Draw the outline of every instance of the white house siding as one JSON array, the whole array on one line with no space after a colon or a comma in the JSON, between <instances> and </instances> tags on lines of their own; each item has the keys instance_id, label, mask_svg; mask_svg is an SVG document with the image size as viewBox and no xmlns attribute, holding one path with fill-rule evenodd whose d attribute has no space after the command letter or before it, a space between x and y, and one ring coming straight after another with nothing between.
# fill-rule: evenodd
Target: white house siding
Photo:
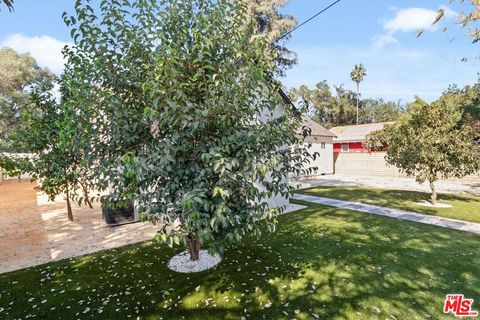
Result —
<instances>
[{"instance_id":1,"label":"white house siding","mask_svg":"<svg viewBox=\"0 0 480 320\"><path fill-rule=\"evenodd\" d=\"M285 104L281 103L277 107L273 112L266 110L262 113L261 117L261 121L266 122L280 117L285 114ZM273 195L269 198L263 200L268 203L269 208L276 208L286 206L290 203L288 197L284 197L279 194L277 195ZM266 191L264 187L257 182L257 188L262 191ZM288 183L288 178L284 177L282 180L282 183Z\"/></svg>"},{"instance_id":2,"label":"white house siding","mask_svg":"<svg viewBox=\"0 0 480 320\"><path fill-rule=\"evenodd\" d=\"M332 174L334 173L333 145L333 137L314 136L307 138L307 142L312 144L308 150L310 154L318 153L316 160L311 161L308 167L316 167L317 169L309 175L314 176Z\"/></svg>"}]
</instances>

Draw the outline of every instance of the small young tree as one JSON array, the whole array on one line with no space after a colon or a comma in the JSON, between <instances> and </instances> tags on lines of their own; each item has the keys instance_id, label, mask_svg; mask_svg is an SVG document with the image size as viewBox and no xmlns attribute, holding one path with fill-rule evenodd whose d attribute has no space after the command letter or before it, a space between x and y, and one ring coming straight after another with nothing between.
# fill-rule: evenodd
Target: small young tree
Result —
<instances>
[{"instance_id":1,"label":"small young tree","mask_svg":"<svg viewBox=\"0 0 480 320\"><path fill-rule=\"evenodd\" d=\"M438 179L455 177L461 178L478 170L480 155L478 147L473 144L474 135L470 126L461 124L462 115L461 100L458 95L447 94L431 104L425 102L418 98L409 107L407 113L402 116L399 121L370 136L366 147L372 149L387 148L386 160L388 164L394 165L407 174L416 177L416 181L420 183L428 181L432 192L431 200L432 204L436 204L437 198L435 183Z\"/></svg>"},{"instance_id":2,"label":"small young tree","mask_svg":"<svg viewBox=\"0 0 480 320\"><path fill-rule=\"evenodd\" d=\"M286 114L276 118L271 117L279 105L278 83L272 79L280 72L276 64L276 52L262 35L255 37L256 26L246 24L247 10L236 2L225 0L166 0L158 1L135 0L128 2L102 2L98 14L87 4L77 2L75 16L64 16L67 25L71 26L75 46L66 52L72 72L71 90L80 107L90 114L95 125L89 129L96 136L92 156L96 165L99 188L109 186L112 193L102 201L134 201L145 219L166 224L158 238L171 244L186 244L193 260L198 259L200 246L208 245L209 252L222 252L227 245L239 241L246 233L259 233L263 224L273 229L275 212L268 207L266 199L275 194L288 196L290 189L287 179L288 173L300 170L299 164L308 154L304 148L298 148L292 153L288 145L301 145L307 130L298 136L300 121L287 107ZM174 228L167 232L167 224Z\"/></svg>"},{"instance_id":3,"label":"small young tree","mask_svg":"<svg viewBox=\"0 0 480 320\"><path fill-rule=\"evenodd\" d=\"M11 159L17 164L18 170L30 173L33 179L38 182L37 188L47 194L50 200L54 200L57 195L64 194L67 205L68 220L73 221L73 215L71 203L71 199L77 200L79 204L83 202L92 208L92 200L88 195L93 185L89 176L88 162L86 158L86 147L90 142L86 140L85 133L80 130L80 120L76 112L68 101L64 99L59 103L52 95L51 90L32 93L32 100L36 111L25 116L20 129L20 138L15 142L26 145L32 156L27 159Z\"/></svg>"}]
</instances>

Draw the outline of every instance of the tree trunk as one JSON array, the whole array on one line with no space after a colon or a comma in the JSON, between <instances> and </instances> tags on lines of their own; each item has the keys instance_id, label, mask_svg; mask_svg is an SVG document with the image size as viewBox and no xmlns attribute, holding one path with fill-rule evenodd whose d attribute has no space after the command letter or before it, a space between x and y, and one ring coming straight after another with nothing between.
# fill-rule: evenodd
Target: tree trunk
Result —
<instances>
[{"instance_id":1,"label":"tree trunk","mask_svg":"<svg viewBox=\"0 0 480 320\"><path fill-rule=\"evenodd\" d=\"M431 203L434 205L436 205L437 201L437 192L433 181L430 181L430 187L432 192L431 199Z\"/></svg>"},{"instance_id":2,"label":"tree trunk","mask_svg":"<svg viewBox=\"0 0 480 320\"><path fill-rule=\"evenodd\" d=\"M196 261L199 260L199 256L201 245L200 239L194 236L189 236L187 242L188 249L190 254L190 257L192 261Z\"/></svg>"},{"instance_id":3,"label":"tree trunk","mask_svg":"<svg viewBox=\"0 0 480 320\"><path fill-rule=\"evenodd\" d=\"M88 197L88 193L86 189L84 188L83 187L84 196L86 200L86 202L90 209L93 209L93 206Z\"/></svg>"},{"instance_id":4,"label":"tree trunk","mask_svg":"<svg viewBox=\"0 0 480 320\"><path fill-rule=\"evenodd\" d=\"M67 210L68 220L71 221L73 221L73 214L70 201L69 194L69 187L67 183L66 186L66 192Z\"/></svg>"},{"instance_id":5,"label":"tree trunk","mask_svg":"<svg viewBox=\"0 0 480 320\"><path fill-rule=\"evenodd\" d=\"M87 205L88 205L90 209L93 209L93 205L92 204L88 198L86 198Z\"/></svg>"},{"instance_id":6,"label":"tree trunk","mask_svg":"<svg viewBox=\"0 0 480 320\"><path fill-rule=\"evenodd\" d=\"M356 123L358 126L359 120L359 83L357 83L357 89L356 110Z\"/></svg>"}]
</instances>

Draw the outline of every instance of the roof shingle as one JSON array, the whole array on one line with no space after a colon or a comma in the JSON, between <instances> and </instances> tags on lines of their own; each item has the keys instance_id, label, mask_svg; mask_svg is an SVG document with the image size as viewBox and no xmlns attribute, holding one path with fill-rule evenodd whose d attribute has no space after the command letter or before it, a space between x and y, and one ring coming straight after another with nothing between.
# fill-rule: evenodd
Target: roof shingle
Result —
<instances>
[{"instance_id":1,"label":"roof shingle","mask_svg":"<svg viewBox=\"0 0 480 320\"><path fill-rule=\"evenodd\" d=\"M383 122L381 123L375 123L358 125L344 126L340 126L331 128L330 131L336 135L336 138L334 138L334 142L361 142L365 141L368 135L373 132L382 129L387 124L391 124L394 122Z\"/></svg>"},{"instance_id":2,"label":"roof shingle","mask_svg":"<svg viewBox=\"0 0 480 320\"><path fill-rule=\"evenodd\" d=\"M337 136L336 135L324 127L308 117L302 116L302 126L305 126L311 129L311 136L316 136L331 137L335 138Z\"/></svg>"}]
</instances>

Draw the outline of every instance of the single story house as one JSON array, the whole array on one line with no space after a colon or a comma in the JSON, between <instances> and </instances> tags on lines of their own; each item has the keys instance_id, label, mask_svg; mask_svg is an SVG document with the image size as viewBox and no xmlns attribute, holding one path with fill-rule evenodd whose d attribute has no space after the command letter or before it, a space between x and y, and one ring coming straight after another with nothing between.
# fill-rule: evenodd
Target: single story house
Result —
<instances>
[{"instance_id":1,"label":"single story house","mask_svg":"<svg viewBox=\"0 0 480 320\"><path fill-rule=\"evenodd\" d=\"M318 157L309 164L310 167L314 167L317 169L310 175L314 176L332 174L334 173L334 163L333 150L334 146L333 142L336 135L310 118L304 117L303 120L303 125L311 129L311 136L307 137L306 142L311 144L309 151L311 154L318 153Z\"/></svg>"},{"instance_id":2,"label":"single story house","mask_svg":"<svg viewBox=\"0 0 480 320\"><path fill-rule=\"evenodd\" d=\"M309 167L317 167L317 170L311 175L333 174L334 170L333 161L333 142L334 134L322 126L311 119L306 117L302 117L302 124L311 129L311 136L307 139L306 143L311 143L311 146L309 150L310 153L316 152L320 153L318 157L307 166ZM278 92L281 98L281 102L273 113L266 113L262 115L262 121L267 121L282 116L285 112L286 108L290 108L299 117L301 116L294 104L288 96L283 90L279 90ZM289 199L284 197L281 195L274 195L266 201L271 208L289 205ZM289 180L285 179L284 182Z\"/></svg>"},{"instance_id":3,"label":"single story house","mask_svg":"<svg viewBox=\"0 0 480 320\"><path fill-rule=\"evenodd\" d=\"M334 127L329 130L337 136L334 140L334 152L337 153L364 152L368 152L364 147L364 142L366 141L368 134L381 129L387 124L390 124L394 122L385 122L381 123L375 123L358 125L342 126Z\"/></svg>"},{"instance_id":4,"label":"single story house","mask_svg":"<svg viewBox=\"0 0 480 320\"><path fill-rule=\"evenodd\" d=\"M337 136L333 139L334 169L335 174L372 176L397 177L404 176L396 167L388 165L385 160L386 152L372 152L364 148L364 144L369 134L375 131L380 130L387 124L391 124L393 122L386 122L382 123L375 123L358 125L342 126L334 127L329 130Z\"/></svg>"},{"instance_id":5,"label":"single story house","mask_svg":"<svg viewBox=\"0 0 480 320\"><path fill-rule=\"evenodd\" d=\"M302 116L302 126L308 127L311 131L311 135L304 141L311 144L309 151L310 154L319 153L316 159L310 162L308 166L318 168L310 175L313 176L330 174L334 174L333 157L333 140L336 136L335 134L310 118ZM286 106L290 107L296 114L298 112L295 106L289 97L283 90L279 90L279 93L282 98L282 105L278 109L284 112Z\"/></svg>"}]
</instances>

